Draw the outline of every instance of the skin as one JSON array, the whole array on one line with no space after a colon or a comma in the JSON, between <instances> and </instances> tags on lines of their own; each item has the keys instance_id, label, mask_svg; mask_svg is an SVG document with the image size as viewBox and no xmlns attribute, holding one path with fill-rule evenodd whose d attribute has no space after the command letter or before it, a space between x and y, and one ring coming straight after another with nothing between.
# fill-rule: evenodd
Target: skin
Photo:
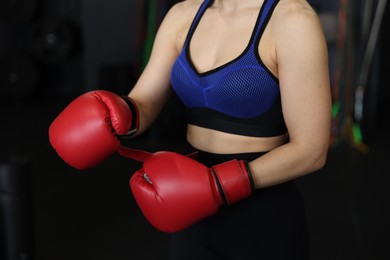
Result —
<instances>
[{"instance_id":1,"label":"skin","mask_svg":"<svg viewBox=\"0 0 390 260\"><path fill-rule=\"evenodd\" d=\"M322 168L325 164L329 146L331 115L331 98L329 78L327 45L319 18L307 1L301 0L281 0L276 7L259 44L260 57L269 70L279 79L283 113L289 134L272 137L251 137L225 133L188 124L187 138L191 145L201 150L216 153L230 153L270 151L266 154L250 162L249 166L252 173L256 188L267 187L306 175ZM140 117L140 128L137 134L143 133L151 124L158 115L171 94L170 78L171 68L182 48L191 23L203 0L187 0L178 3L171 8L164 19L157 33L151 55L148 63L136 84L128 95L139 105ZM263 1L259 0L215 0L202 18L191 41L190 48L192 62L200 73L219 67L240 55L247 45Z\"/></svg>"}]
</instances>

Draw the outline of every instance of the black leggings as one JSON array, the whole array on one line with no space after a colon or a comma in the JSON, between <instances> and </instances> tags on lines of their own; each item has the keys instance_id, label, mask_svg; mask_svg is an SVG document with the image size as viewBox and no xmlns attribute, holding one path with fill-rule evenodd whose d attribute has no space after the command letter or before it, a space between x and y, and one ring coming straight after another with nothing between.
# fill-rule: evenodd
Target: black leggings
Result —
<instances>
[{"instance_id":1,"label":"black leggings","mask_svg":"<svg viewBox=\"0 0 390 260\"><path fill-rule=\"evenodd\" d=\"M182 231L172 234L171 252L172 260L302 260L309 260L309 243L305 217L305 211L302 198L294 182L290 181L276 186L257 190L254 195L233 205L220 208L219 213L196 224ZM206 165L211 166L234 158L250 161L262 155L261 153L252 153L223 155L200 152L198 160Z\"/></svg>"}]
</instances>

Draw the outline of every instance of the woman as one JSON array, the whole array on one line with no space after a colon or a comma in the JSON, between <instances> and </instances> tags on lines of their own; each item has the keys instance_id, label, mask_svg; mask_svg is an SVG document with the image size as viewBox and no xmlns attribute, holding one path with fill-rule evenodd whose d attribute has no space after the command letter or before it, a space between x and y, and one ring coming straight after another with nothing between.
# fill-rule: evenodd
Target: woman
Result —
<instances>
[{"instance_id":1,"label":"woman","mask_svg":"<svg viewBox=\"0 0 390 260\"><path fill-rule=\"evenodd\" d=\"M308 239L303 202L293 180L324 167L329 143L331 102L329 80L327 46L318 16L306 0L187 0L178 3L170 9L157 32L149 62L126 100L132 112L123 112L123 116L111 118L111 125L118 134L125 134L130 127L135 137L148 129L166 103L172 91L171 85L186 106L188 114L187 141L199 154L197 161L209 167L231 160L238 160L247 162L245 171L252 181L253 194L232 205L222 208L216 213L172 234L172 259L301 259L309 259ZM104 101L110 109L120 113L110 102ZM101 160L102 156L98 156L89 165ZM117 100L102 94L104 100ZM83 153L82 161L89 161ZM53 127L52 133L61 131ZM92 135L89 127L88 138Z\"/></svg>"},{"instance_id":2,"label":"woman","mask_svg":"<svg viewBox=\"0 0 390 260\"><path fill-rule=\"evenodd\" d=\"M319 19L307 1L299 0L246 0L188 0L176 4L168 13L157 34L149 63L129 96L140 106L140 128L138 133L142 133L154 120L170 95L170 77L174 89L188 108L189 118L187 141L200 152L198 160L209 166L234 158L248 160L257 193L253 196L224 210L216 215L185 230L173 234L172 259L308 259L309 254L304 212L301 199L292 180L320 169L325 163L329 140L331 99L329 82L327 46ZM249 93L243 94L249 88Z\"/></svg>"}]
</instances>

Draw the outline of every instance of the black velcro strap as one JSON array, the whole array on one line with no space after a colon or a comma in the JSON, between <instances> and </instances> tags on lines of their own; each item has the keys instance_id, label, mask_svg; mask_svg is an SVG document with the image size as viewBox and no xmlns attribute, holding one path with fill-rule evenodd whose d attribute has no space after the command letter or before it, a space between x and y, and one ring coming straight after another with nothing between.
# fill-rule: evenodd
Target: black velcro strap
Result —
<instances>
[{"instance_id":1,"label":"black velcro strap","mask_svg":"<svg viewBox=\"0 0 390 260\"><path fill-rule=\"evenodd\" d=\"M132 115L132 119L131 126L128 132L129 133L125 135L127 136L130 136L134 134L135 134L138 129L139 123L139 114L138 109L135 103L127 96L121 96L128 106L130 110Z\"/></svg>"},{"instance_id":2,"label":"black velcro strap","mask_svg":"<svg viewBox=\"0 0 390 260\"><path fill-rule=\"evenodd\" d=\"M247 173L249 178L250 184L253 192L255 190L255 186L253 178L251 171L249 167L248 161L244 160L242 160L244 163L246 170Z\"/></svg>"},{"instance_id":3,"label":"black velcro strap","mask_svg":"<svg viewBox=\"0 0 390 260\"><path fill-rule=\"evenodd\" d=\"M218 178L217 173L216 175L215 171L213 167L211 167L212 171L211 171L213 175L217 185L219 192L219 193L221 196L223 205L228 205L228 203L226 197L224 193L221 185Z\"/></svg>"}]
</instances>

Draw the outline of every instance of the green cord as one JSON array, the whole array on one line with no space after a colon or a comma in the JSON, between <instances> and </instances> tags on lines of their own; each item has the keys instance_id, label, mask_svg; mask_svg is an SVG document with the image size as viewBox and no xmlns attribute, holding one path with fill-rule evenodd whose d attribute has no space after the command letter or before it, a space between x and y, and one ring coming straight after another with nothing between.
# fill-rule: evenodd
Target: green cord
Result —
<instances>
[{"instance_id":1,"label":"green cord","mask_svg":"<svg viewBox=\"0 0 390 260\"><path fill-rule=\"evenodd\" d=\"M147 16L148 14L147 21L147 34L146 38L143 52L142 67L143 68L145 67L150 57L151 52L155 35L156 33L156 18L157 0L149 0L148 11Z\"/></svg>"}]
</instances>

